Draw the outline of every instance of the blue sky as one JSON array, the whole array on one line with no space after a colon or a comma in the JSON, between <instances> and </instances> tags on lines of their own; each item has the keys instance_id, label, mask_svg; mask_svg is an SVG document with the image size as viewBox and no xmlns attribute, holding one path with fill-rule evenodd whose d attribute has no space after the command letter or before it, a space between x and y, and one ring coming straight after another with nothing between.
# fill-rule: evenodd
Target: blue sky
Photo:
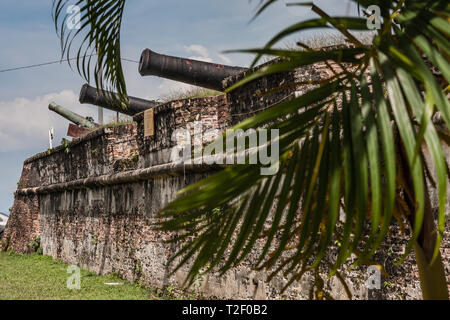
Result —
<instances>
[{"instance_id":1,"label":"blue sky","mask_svg":"<svg viewBox=\"0 0 450 320\"><path fill-rule=\"evenodd\" d=\"M293 1L281 0L255 21L249 24L259 0L135 0L127 0L122 31L122 57L138 61L143 49L148 48L160 53L228 64L248 66L253 56L241 54L221 54L224 50L261 47L278 31L294 23L315 16L307 7L286 8L285 3ZM7 212L13 202L13 194L20 176L24 159L48 148L48 130L52 125L55 130L55 144L59 143L67 131L68 122L47 110L48 103L52 100L82 115L97 117L96 108L78 104L78 94L84 80L64 63L29 69L0 73L0 212ZM0 5L0 70L58 60L60 56L59 40L56 36L51 15L52 0L1 0ZM129 94L149 99L154 99L185 86L178 83L154 77L141 77L137 71L137 63L123 62ZM314 2L330 14L354 14L356 8L346 0L323 0ZM113 114L106 112L105 121Z\"/></svg>"}]
</instances>

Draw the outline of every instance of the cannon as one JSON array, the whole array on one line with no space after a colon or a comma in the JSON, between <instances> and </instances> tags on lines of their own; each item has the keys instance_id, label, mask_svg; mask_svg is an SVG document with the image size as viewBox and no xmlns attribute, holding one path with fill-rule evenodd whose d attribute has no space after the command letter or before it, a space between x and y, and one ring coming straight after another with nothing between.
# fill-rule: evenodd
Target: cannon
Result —
<instances>
[{"instance_id":1,"label":"cannon","mask_svg":"<svg viewBox=\"0 0 450 320\"><path fill-rule=\"evenodd\" d=\"M230 66L177 57L169 56L154 52L149 49L145 49L141 55L139 66L139 73L143 76L148 76L153 75L181 82L218 91L224 91L223 80L229 77L243 72L248 69L242 67Z\"/></svg>"},{"instance_id":2,"label":"cannon","mask_svg":"<svg viewBox=\"0 0 450 320\"><path fill-rule=\"evenodd\" d=\"M128 96L128 101L130 102L126 105L120 105L121 103L117 94L113 92L102 90L98 90L97 88L84 84L81 89L79 98L79 102L83 104L87 103L132 116L136 114L158 105L159 103L135 97Z\"/></svg>"},{"instance_id":3,"label":"cannon","mask_svg":"<svg viewBox=\"0 0 450 320\"><path fill-rule=\"evenodd\" d=\"M59 105L54 102L52 102L48 105L49 110L53 111L58 114L70 121L81 127L83 127L89 129L95 129L99 125L88 119L69 110Z\"/></svg>"}]
</instances>

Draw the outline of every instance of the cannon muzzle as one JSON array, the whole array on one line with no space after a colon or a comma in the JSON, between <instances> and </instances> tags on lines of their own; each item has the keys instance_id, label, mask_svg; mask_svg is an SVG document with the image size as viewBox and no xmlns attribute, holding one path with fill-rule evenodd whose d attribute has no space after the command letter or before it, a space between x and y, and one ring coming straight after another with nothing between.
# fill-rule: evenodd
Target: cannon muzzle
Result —
<instances>
[{"instance_id":1,"label":"cannon muzzle","mask_svg":"<svg viewBox=\"0 0 450 320\"><path fill-rule=\"evenodd\" d=\"M189 84L219 91L224 91L223 80L230 76L238 74L246 70L246 68L222 65L189 59L164 55L156 53L148 49L143 51L140 59L139 72L142 76L148 76L153 75Z\"/></svg>"},{"instance_id":2,"label":"cannon muzzle","mask_svg":"<svg viewBox=\"0 0 450 320\"><path fill-rule=\"evenodd\" d=\"M59 105L54 102L51 102L48 107L48 109L57 113L63 117L79 126L89 129L95 129L99 125L95 123L63 107Z\"/></svg>"},{"instance_id":3,"label":"cannon muzzle","mask_svg":"<svg viewBox=\"0 0 450 320\"><path fill-rule=\"evenodd\" d=\"M151 101L139 98L133 97L128 97L129 105L120 105L120 101L118 96L116 93L102 90L99 90L96 88L86 84L82 86L79 98L79 102L83 104L88 103L118 112L126 114L132 116L143 111L147 109L152 108L158 105L158 103Z\"/></svg>"}]
</instances>

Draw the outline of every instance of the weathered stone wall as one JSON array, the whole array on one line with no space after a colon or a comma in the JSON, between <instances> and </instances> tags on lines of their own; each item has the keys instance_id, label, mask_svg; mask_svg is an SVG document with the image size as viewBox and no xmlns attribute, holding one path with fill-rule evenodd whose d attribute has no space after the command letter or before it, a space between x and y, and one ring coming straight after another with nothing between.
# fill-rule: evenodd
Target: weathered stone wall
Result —
<instances>
[{"instance_id":1,"label":"weathered stone wall","mask_svg":"<svg viewBox=\"0 0 450 320\"><path fill-rule=\"evenodd\" d=\"M170 157L172 149L176 144L172 139L173 133L179 129L185 129L189 131L194 139L194 122L201 122L202 126L202 134L212 129L216 129L220 130L229 127L228 110L229 104L225 95L215 97L211 97L179 100L166 103L158 106L154 108L154 126L155 124L154 136L144 138L144 132L143 113L137 115L133 118L137 123L137 141L139 146L140 162L140 167L148 167L170 162ZM204 139L203 144L209 142Z\"/></svg>"},{"instance_id":2,"label":"weathered stone wall","mask_svg":"<svg viewBox=\"0 0 450 320\"><path fill-rule=\"evenodd\" d=\"M302 93L314 87L313 82L327 79L331 76L330 71L323 65L316 64L312 66L307 66L293 71L280 74L275 74L257 79L244 85L234 90L226 95L230 105L230 124L235 125L256 113L271 107L281 102L287 101L292 98L300 96ZM229 78L224 81L224 86L227 87L243 79L249 73L265 67L274 62L269 62L253 69ZM283 90L272 90L281 86Z\"/></svg>"},{"instance_id":3,"label":"weathered stone wall","mask_svg":"<svg viewBox=\"0 0 450 320\"><path fill-rule=\"evenodd\" d=\"M24 167L21 178L19 182L19 189L41 186L46 186L75 180L85 178L98 176L111 173L117 171L120 164L124 159L129 159L138 154L138 148L136 138L137 131L134 124L99 129L71 142L67 147L63 146L59 146L47 152L38 154L24 161Z\"/></svg>"},{"instance_id":4,"label":"weathered stone wall","mask_svg":"<svg viewBox=\"0 0 450 320\"><path fill-rule=\"evenodd\" d=\"M7 223L7 228L1 240L2 240L1 246L7 248L12 248L16 251L24 253L29 253L30 249L28 245L33 239L41 234L40 221L41 223L40 216L39 199L37 195L32 196L19 196L15 198L14 204L10 212L10 217Z\"/></svg>"},{"instance_id":5,"label":"weathered stone wall","mask_svg":"<svg viewBox=\"0 0 450 320\"><path fill-rule=\"evenodd\" d=\"M79 179L97 176L115 172L125 159L132 165L134 156L137 152L136 129L135 125L125 125L120 127L102 128L70 143L67 147L61 146L55 148L48 152L38 154L24 161L22 174L18 184L18 189L23 189L49 186L60 183L65 183ZM16 194L14 204L12 208L10 220L8 224L8 230L5 234L4 241L10 247L19 252L29 252L28 244L37 236L41 234L40 221L40 199L39 195Z\"/></svg>"},{"instance_id":6,"label":"weathered stone wall","mask_svg":"<svg viewBox=\"0 0 450 320\"><path fill-rule=\"evenodd\" d=\"M183 268L170 278L166 262L180 245L164 243L173 235L152 230L150 224L156 213L177 195L180 189L213 173L218 168L214 166L178 166L169 164L173 146L172 135L175 129L188 129L192 134L195 121L202 121L202 133L214 128L222 131L259 111L298 95L311 86L311 82L329 77L331 73L323 66L318 65L289 73L273 75L250 83L230 93L215 97L174 101L156 107L154 111L155 135L151 137L144 137L143 114L135 116L135 124L100 129L72 142L66 147L61 146L48 153L39 154L25 161L22 176L3 241L9 247L20 252L28 252L28 245L36 235L40 235L44 254L102 273L116 272L131 281L139 281L161 289L169 285L180 288L188 270ZM253 271L250 266L257 254L257 248L240 266L222 276L211 274L200 280L194 288L209 297L254 299L277 298L304 299L308 298L313 276L307 274L300 283L295 283L281 296L280 291L287 282L286 278L277 275L270 283L266 283L267 273ZM400 257L404 249L405 238L389 238L376 257L393 276L385 281L381 293L383 298L420 298L420 288L413 255L401 266L395 266L394 261ZM367 299L367 292L365 283L367 276L365 267L343 273L349 278L353 298ZM345 290L336 278L331 278L325 285L335 298L346 298ZM450 245L447 232L442 249L445 264L449 269ZM273 87L286 84L286 90L267 94ZM242 79L241 75L225 80L228 86Z\"/></svg>"}]
</instances>

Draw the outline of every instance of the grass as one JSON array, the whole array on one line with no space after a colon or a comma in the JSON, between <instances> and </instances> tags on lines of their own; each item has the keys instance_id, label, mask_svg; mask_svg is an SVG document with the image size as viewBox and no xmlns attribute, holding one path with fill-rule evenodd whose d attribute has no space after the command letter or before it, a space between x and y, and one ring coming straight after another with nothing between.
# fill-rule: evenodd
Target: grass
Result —
<instances>
[{"instance_id":1,"label":"grass","mask_svg":"<svg viewBox=\"0 0 450 320\"><path fill-rule=\"evenodd\" d=\"M303 51L306 49L298 44L300 43L310 48L315 50L326 47L338 45L342 45L348 43L345 38L339 33L322 31L324 32L317 32L313 35L307 35L295 41L285 41L284 43L280 43L279 48L286 50L299 51ZM362 44L367 45L371 44L376 33L377 32L351 32ZM266 63L274 59L274 56L270 56L264 55L258 63L259 64Z\"/></svg>"},{"instance_id":2,"label":"grass","mask_svg":"<svg viewBox=\"0 0 450 320\"><path fill-rule=\"evenodd\" d=\"M110 116L106 122L101 126L104 127L112 127L120 125L130 124L133 123L133 117L120 113L119 112L119 116L117 119L117 115Z\"/></svg>"},{"instance_id":3,"label":"grass","mask_svg":"<svg viewBox=\"0 0 450 320\"><path fill-rule=\"evenodd\" d=\"M313 49L318 49L324 47L338 45L342 45L347 43L345 37L340 34L333 32L319 32L315 34L298 40L298 41L304 44ZM369 45L372 43L373 39L377 32L351 32L362 44ZM296 44L286 43L285 46L287 49L291 49L304 50L304 49Z\"/></svg>"},{"instance_id":4,"label":"grass","mask_svg":"<svg viewBox=\"0 0 450 320\"><path fill-rule=\"evenodd\" d=\"M158 101L162 103L179 100L186 99L202 98L218 96L224 93L213 90L203 88L199 87L191 86L190 88L186 89L175 90L163 95L159 97Z\"/></svg>"},{"instance_id":5,"label":"grass","mask_svg":"<svg viewBox=\"0 0 450 320\"><path fill-rule=\"evenodd\" d=\"M31 255L22 255L11 253L0 252L0 300L136 300L163 299L166 297L158 297L153 290L136 285L131 284L114 275L99 276L92 272L85 270L81 270L81 286L80 290L69 290L66 285L68 277L72 275L67 272L68 266L60 261L54 260L48 256L43 256L35 254ZM122 285L107 285L104 283L119 283Z\"/></svg>"}]
</instances>

